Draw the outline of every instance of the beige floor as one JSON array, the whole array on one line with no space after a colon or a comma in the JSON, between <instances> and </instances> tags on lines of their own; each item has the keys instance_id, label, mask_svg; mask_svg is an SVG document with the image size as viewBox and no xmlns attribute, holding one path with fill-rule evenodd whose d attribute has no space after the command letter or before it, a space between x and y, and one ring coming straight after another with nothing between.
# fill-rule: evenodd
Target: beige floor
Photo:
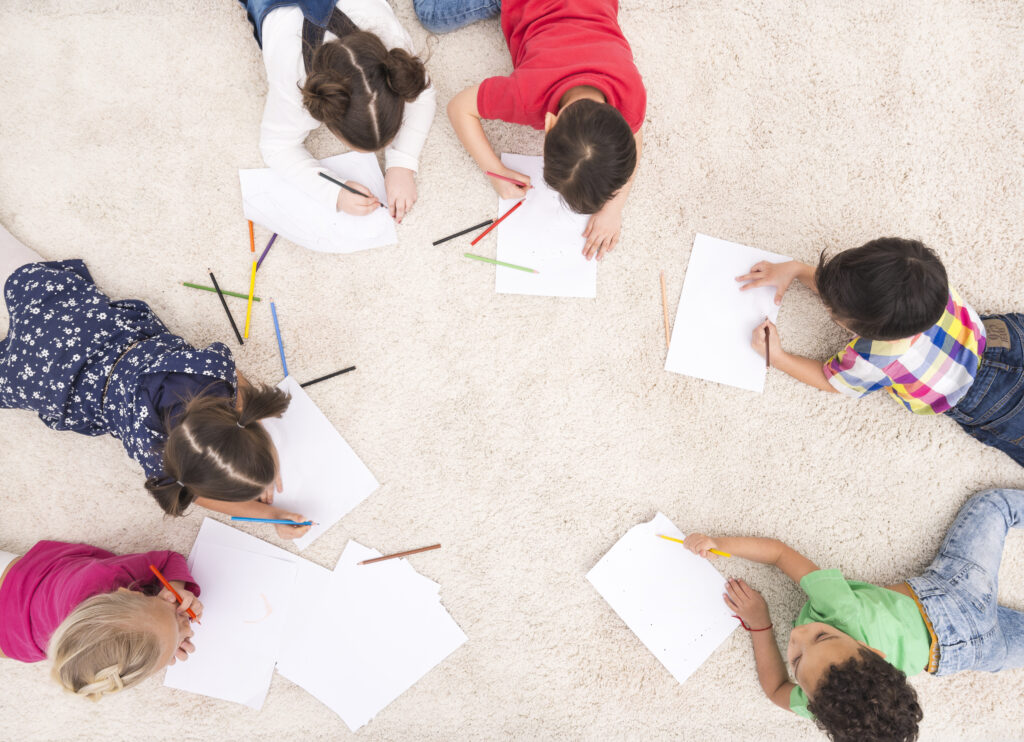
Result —
<instances>
[{"instance_id":1,"label":"beige floor","mask_svg":"<svg viewBox=\"0 0 1024 742\"><path fill-rule=\"evenodd\" d=\"M494 195L458 144L441 110L424 152L420 202L399 232L401 245L347 256L321 255L278 241L260 276L260 292L278 300L294 375L307 379L352 363L359 371L313 389L313 397L382 482L382 488L307 552L310 559L331 567L349 537L387 551L441 540L444 550L414 559L416 567L443 584L442 599L471 640L358 733L359 739L587 739L800 740L821 738L812 725L770 705L758 689L748 637L737 631L685 685L679 687L586 582L583 575L626 529L662 510L683 529L780 536L818 562L870 581L892 581L925 566L959 506L973 492L991 486L1024 486L1024 470L961 433L949 419L917 419L880 395L858 403L814 392L772 372L763 397L666 373L657 271L666 270L673 313L696 230L807 259L887 233L922 238L941 252L955 283L980 312L1023 310L1024 12L1017 1L629 1L619 14L649 88L646 152L626 214L623 246L600 267L597 301L496 296L491 268L460 259L461 242L432 248L431 240L494 213ZM83 257L111 296L147 299L169 326L197 345L230 338L215 298L179 287L212 267L230 289L244 286L249 260L236 168L261 166L256 140L266 82L243 11L231 0L155 2L5 0L0 7L0 222L49 258ZM115 440L52 433L27 412L0 412L0 549L25 550L40 538L86 540L116 550L190 547L203 514L166 520L141 489L141 474ZM277 676L262 712L165 689L159 679L93 706L50 686L43 665L0 662L0 740L184 740L352 738L340 720L303 691ZM925 713L923 740L1024 738L1024 671L915 679ZM398 14L425 49L442 105L461 87L510 68L496 21L427 42L407 0L398 0ZM779 316L786 347L823 359L843 340L805 291L794 291ZM782 639L801 602L797 589L768 568L731 561L722 568L764 589ZM276 382L280 373L268 307L261 305L238 363L249 377ZM1024 609L1024 535L1017 532L1007 546L1002 598ZM499 150L539 153L538 133L495 123L487 128ZM340 151L328 137L315 137L319 155Z\"/></svg>"}]
</instances>

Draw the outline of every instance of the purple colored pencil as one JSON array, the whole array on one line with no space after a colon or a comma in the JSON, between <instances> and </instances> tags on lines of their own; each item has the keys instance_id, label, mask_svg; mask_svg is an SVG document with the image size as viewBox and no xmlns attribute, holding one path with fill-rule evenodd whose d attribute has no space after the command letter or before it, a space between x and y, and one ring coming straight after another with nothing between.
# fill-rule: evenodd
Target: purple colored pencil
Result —
<instances>
[{"instance_id":1,"label":"purple colored pencil","mask_svg":"<svg viewBox=\"0 0 1024 742\"><path fill-rule=\"evenodd\" d=\"M261 254L257 262L257 271L261 266L263 261L267 255L277 236L276 233L272 235L265 248Z\"/></svg>"}]
</instances>

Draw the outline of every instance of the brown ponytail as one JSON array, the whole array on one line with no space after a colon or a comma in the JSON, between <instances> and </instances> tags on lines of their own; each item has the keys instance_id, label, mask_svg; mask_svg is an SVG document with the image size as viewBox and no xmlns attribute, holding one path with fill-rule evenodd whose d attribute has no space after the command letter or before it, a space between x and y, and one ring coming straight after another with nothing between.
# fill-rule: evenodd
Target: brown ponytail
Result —
<instances>
[{"instance_id":1,"label":"brown ponytail","mask_svg":"<svg viewBox=\"0 0 1024 742\"><path fill-rule=\"evenodd\" d=\"M180 418L170 429L163 453L164 479L150 478L145 486L167 514L180 515L199 497L234 502L248 501L258 498L274 480L277 473L272 439L258 421L268 417L279 417L288 407L290 397L275 387L239 385L241 410L237 410L229 399L203 393L188 401Z\"/></svg>"},{"instance_id":2,"label":"brown ponytail","mask_svg":"<svg viewBox=\"0 0 1024 742\"><path fill-rule=\"evenodd\" d=\"M301 88L304 105L312 116L326 125L332 133L355 149L371 152L379 150L391 142L397 134L402 122L405 103L415 100L428 86L426 67L420 59L399 48L388 50L377 36L369 32L357 31L321 45L314 54L306 82Z\"/></svg>"}]
</instances>

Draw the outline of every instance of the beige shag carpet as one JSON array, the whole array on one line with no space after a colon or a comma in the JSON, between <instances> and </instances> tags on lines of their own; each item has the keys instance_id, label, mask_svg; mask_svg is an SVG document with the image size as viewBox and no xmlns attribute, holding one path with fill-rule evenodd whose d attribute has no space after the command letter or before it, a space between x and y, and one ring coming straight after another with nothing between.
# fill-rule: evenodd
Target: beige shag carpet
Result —
<instances>
[{"instance_id":1,"label":"beige shag carpet","mask_svg":"<svg viewBox=\"0 0 1024 742\"><path fill-rule=\"evenodd\" d=\"M585 581L585 573L628 528L662 510L684 530L781 537L822 565L882 584L914 574L928 563L958 508L972 493L993 486L1024 486L1024 468L966 436L949 418L917 418L880 394L859 403L813 391L773 371L763 396L666 373L658 272L666 270L673 315L694 234L700 232L812 260L822 248L841 249L884 234L921 238L940 252L964 297L983 313L1024 309L1024 10L1017 0L625 1L619 15L649 89L643 161L625 216L623 242L600 268L596 301L496 295L492 269L461 258L462 241L432 248L430 241L495 213L495 196L455 138L442 107L462 87L511 68L496 20L433 39L415 21L410 0L397 0L397 12L428 58L441 108L423 155L419 203L399 231L400 245L346 256L319 254L279 240L259 275L259 292L280 304L293 375L305 380L353 363L358 371L311 389L312 396L383 484L305 555L331 568L350 537L386 552L441 541L445 549L413 559L417 569L442 583L442 600L470 640L356 734L306 692L276 676L262 712L162 688L162 677L95 705L61 694L42 666L0 661L0 740L651 740L820 740L813 725L773 706L758 689L749 638L739 630L681 687ZM49 259L82 257L111 297L146 299L169 326L195 344L228 341L249 378L277 382L280 370L268 305L256 309L251 342L237 349L214 297L180 287L213 269L229 289L245 285L250 258L236 170L263 165L256 145L266 86L262 62L241 8L234 1L6 0L0 6L0 222ZM0 411L0 548L23 552L39 539L85 540L112 550L189 549L204 513L167 520L141 488L142 474L114 439L50 432L28 411ZM923 740L1024 738L1024 671L914 679L925 711ZM824 359L844 337L805 290L793 290L783 305L779 323L787 348ZM780 640L801 603L800 591L774 570L731 560L721 567L762 589L771 604ZM1024 533L1008 539L1000 588L1003 602L1024 609ZM539 154L542 137L524 128L492 122L486 128L497 150ZM322 157L342 150L321 131L310 145Z\"/></svg>"}]
</instances>

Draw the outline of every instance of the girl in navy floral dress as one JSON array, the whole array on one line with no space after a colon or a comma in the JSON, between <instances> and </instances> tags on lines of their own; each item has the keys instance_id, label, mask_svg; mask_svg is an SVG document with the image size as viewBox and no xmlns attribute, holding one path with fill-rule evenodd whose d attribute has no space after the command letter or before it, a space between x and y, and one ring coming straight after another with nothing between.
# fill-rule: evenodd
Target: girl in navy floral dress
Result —
<instances>
[{"instance_id":1,"label":"girl in navy floral dress","mask_svg":"<svg viewBox=\"0 0 1024 742\"><path fill-rule=\"evenodd\" d=\"M0 342L0 407L35 411L48 427L95 436L108 433L121 441L127 453L141 465L147 477L146 488L168 514L181 515L192 502L225 514L303 521L303 516L272 507L273 493L281 490L275 446L259 420L282 415L290 398L277 388L250 385L236 369L230 350L220 342L198 350L168 330L145 302L133 300L112 301L97 288L82 259L47 262L0 226L0 281L10 318L8 336ZM276 526L283 538L298 538L308 527Z\"/></svg>"}]
</instances>

